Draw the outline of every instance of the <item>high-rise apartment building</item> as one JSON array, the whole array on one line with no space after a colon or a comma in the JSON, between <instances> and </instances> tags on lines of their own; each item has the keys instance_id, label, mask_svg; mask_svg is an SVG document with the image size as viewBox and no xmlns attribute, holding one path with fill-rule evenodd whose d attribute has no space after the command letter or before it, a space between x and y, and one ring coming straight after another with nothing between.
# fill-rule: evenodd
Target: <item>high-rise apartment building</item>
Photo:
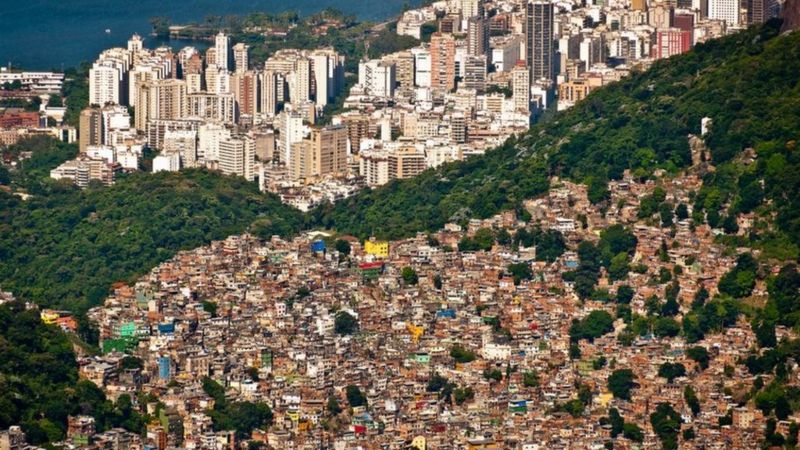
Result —
<instances>
[{"instance_id":1,"label":"high-rise apartment building","mask_svg":"<svg viewBox=\"0 0 800 450\"><path fill-rule=\"evenodd\" d=\"M294 70L289 76L289 99L291 103L300 104L310 99L311 95L311 60L304 58L298 58L294 63Z\"/></svg>"},{"instance_id":2,"label":"high-rise apartment building","mask_svg":"<svg viewBox=\"0 0 800 450\"><path fill-rule=\"evenodd\" d=\"M708 19L722 20L729 26L735 27L740 24L740 0L708 0Z\"/></svg>"},{"instance_id":3,"label":"high-rise apartment building","mask_svg":"<svg viewBox=\"0 0 800 450\"><path fill-rule=\"evenodd\" d=\"M249 66L249 46L243 43L238 43L233 46L234 71L237 73L242 73L248 70Z\"/></svg>"},{"instance_id":4,"label":"high-rise apartment building","mask_svg":"<svg viewBox=\"0 0 800 450\"><path fill-rule=\"evenodd\" d=\"M102 113L100 107L94 107L81 110L79 121L79 152L85 152L88 146L94 146L103 144L102 135Z\"/></svg>"},{"instance_id":5,"label":"high-rise apartment building","mask_svg":"<svg viewBox=\"0 0 800 450\"><path fill-rule=\"evenodd\" d=\"M344 57L330 47L325 49L318 49L310 52L309 57L311 61L313 88L315 102L318 107L323 107L344 89Z\"/></svg>"},{"instance_id":6,"label":"high-rise apartment building","mask_svg":"<svg viewBox=\"0 0 800 450\"><path fill-rule=\"evenodd\" d=\"M553 80L554 49L554 33L553 29L554 17L554 8L552 3L546 0L534 0L527 3L526 18L526 59L531 72L531 82L541 79Z\"/></svg>"},{"instance_id":7,"label":"high-rise apartment building","mask_svg":"<svg viewBox=\"0 0 800 450\"><path fill-rule=\"evenodd\" d=\"M467 50L469 55L486 55L489 49L489 38L488 21L484 17L476 16L468 19L467 28Z\"/></svg>"},{"instance_id":8,"label":"high-rise apartment building","mask_svg":"<svg viewBox=\"0 0 800 450\"><path fill-rule=\"evenodd\" d=\"M512 96L515 110L522 112L530 112L530 72L522 61L518 61L517 65L511 70L512 86Z\"/></svg>"},{"instance_id":9,"label":"high-rise apartment building","mask_svg":"<svg viewBox=\"0 0 800 450\"><path fill-rule=\"evenodd\" d=\"M239 114L252 116L256 114L257 110L258 86L258 77L255 71L245 71L241 72L236 72L232 77L233 92L238 108Z\"/></svg>"},{"instance_id":10,"label":"high-rise apartment building","mask_svg":"<svg viewBox=\"0 0 800 450\"><path fill-rule=\"evenodd\" d=\"M221 172L227 175L234 175L243 177L249 181L253 181L255 175L254 171L255 159L255 142L252 138L245 136L236 136L219 141L219 168Z\"/></svg>"},{"instance_id":11,"label":"high-rise apartment building","mask_svg":"<svg viewBox=\"0 0 800 450\"><path fill-rule=\"evenodd\" d=\"M431 87L437 89L451 91L455 85L455 38L450 34L445 34L437 32L432 34L430 47L431 59Z\"/></svg>"},{"instance_id":12,"label":"high-rise apartment building","mask_svg":"<svg viewBox=\"0 0 800 450\"><path fill-rule=\"evenodd\" d=\"M166 154L176 154L180 156L180 167L195 167L197 164L197 131L191 130L171 130L165 132L161 149L161 153Z\"/></svg>"},{"instance_id":13,"label":"high-rise apartment building","mask_svg":"<svg viewBox=\"0 0 800 450\"><path fill-rule=\"evenodd\" d=\"M319 167L320 175L334 175L339 176L347 174L347 128L343 125L333 125L318 129L313 129L311 135L311 141L313 142L315 150L319 155Z\"/></svg>"},{"instance_id":14,"label":"high-rise apartment building","mask_svg":"<svg viewBox=\"0 0 800 450\"><path fill-rule=\"evenodd\" d=\"M410 51L404 51L393 54L389 57L385 57L383 61L388 61L395 64L396 80L397 85L402 88L412 88L415 84L415 59L413 53Z\"/></svg>"},{"instance_id":15,"label":"high-rise apartment building","mask_svg":"<svg viewBox=\"0 0 800 450\"><path fill-rule=\"evenodd\" d=\"M148 120L154 119L175 120L184 118L187 114L187 103L186 84L184 80L172 79L164 79L150 82L140 83L138 87L135 108L135 116L136 128L140 130L146 130Z\"/></svg>"},{"instance_id":16,"label":"high-rise apartment building","mask_svg":"<svg viewBox=\"0 0 800 450\"><path fill-rule=\"evenodd\" d=\"M94 63L89 72L89 104L101 106L108 104L127 104L128 95L126 82L128 78L128 67L125 62L117 59L101 59Z\"/></svg>"},{"instance_id":17,"label":"high-rise apartment building","mask_svg":"<svg viewBox=\"0 0 800 450\"><path fill-rule=\"evenodd\" d=\"M214 52L216 66L224 70L231 70L230 62L231 56L230 37L220 31L215 37L215 54Z\"/></svg>"},{"instance_id":18,"label":"high-rise apartment building","mask_svg":"<svg viewBox=\"0 0 800 450\"><path fill-rule=\"evenodd\" d=\"M259 89L258 112L267 116L273 116L277 113L278 99L278 86L279 78L276 72L269 70L265 70L259 73Z\"/></svg>"},{"instance_id":19,"label":"high-rise apartment building","mask_svg":"<svg viewBox=\"0 0 800 450\"><path fill-rule=\"evenodd\" d=\"M416 47L411 50L414 60L414 85L420 87L431 87L431 73L432 67L430 50L423 47Z\"/></svg>"},{"instance_id":20,"label":"high-rise apartment building","mask_svg":"<svg viewBox=\"0 0 800 450\"><path fill-rule=\"evenodd\" d=\"M388 154L388 179L404 179L411 178L420 174L427 168L427 165L424 152L418 151L415 147L411 146L397 149Z\"/></svg>"},{"instance_id":21,"label":"high-rise apartment building","mask_svg":"<svg viewBox=\"0 0 800 450\"><path fill-rule=\"evenodd\" d=\"M368 61L363 61L359 63L359 85L362 86L366 94L381 97L393 97L396 83L396 65L392 62L377 60L372 60Z\"/></svg>"},{"instance_id":22,"label":"high-rise apartment building","mask_svg":"<svg viewBox=\"0 0 800 450\"><path fill-rule=\"evenodd\" d=\"M351 153L355 154L359 153L360 149L361 141L367 138L370 132L370 117L363 115L358 114L354 115L347 115L342 118L342 123L347 127L348 137L351 149Z\"/></svg>"},{"instance_id":23,"label":"high-rise apartment building","mask_svg":"<svg viewBox=\"0 0 800 450\"><path fill-rule=\"evenodd\" d=\"M653 57L657 59L666 58L689 51L691 47L691 32L675 28L664 30L657 31L657 38L652 53Z\"/></svg>"},{"instance_id":24,"label":"high-rise apartment building","mask_svg":"<svg viewBox=\"0 0 800 450\"><path fill-rule=\"evenodd\" d=\"M463 87L469 89L473 89L479 94L483 94L486 89L486 80L487 72L486 57L479 55L467 55L464 60L464 68Z\"/></svg>"},{"instance_id":25,"label":"high-rise apartment building","mask_svg":"<svg viewBox=\"0 0 800 450\"><path fill-rule=\"evenodd\" d=\"M221 124L215 123L206 123L198 127L198 137L197 158L207 161L219 161L219 147L221 142L230 138L231 134L230 130Z\"/></svg>"},{"instance_id":26,"label":"high-rise apartment building","mask_svg":"<svg viewBox=\"0 0 800 450\"><path fill-rule=\"evenodd\" d=\"M293 179L301 180L328 175L341 176L347 174L347 128L343 125L335 125L322 128L312 129L310 138L299 141L291 144L291 154L289 162L290 173Z\"/></svg>"}]
</instances>

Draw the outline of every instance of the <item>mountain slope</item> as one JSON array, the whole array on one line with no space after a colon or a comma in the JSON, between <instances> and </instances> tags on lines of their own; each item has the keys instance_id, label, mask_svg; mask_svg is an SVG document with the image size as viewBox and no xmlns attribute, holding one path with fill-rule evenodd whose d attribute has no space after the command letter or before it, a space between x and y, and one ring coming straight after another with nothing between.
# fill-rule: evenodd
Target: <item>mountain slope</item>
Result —
<instances>
[{"instance_id":1,"label":"mountain slope","mask_svg":"<svg viewBox=\"0 0 800 450\"><path fill-rule=\"evenodd\" d=\"M471 217L487 217L503 209L519 208L522 200L546 192L548 175L560 175L587 182L592 201L604 200L606 180L619 178L625 169L631 169L637 176L647 177L657 168L675 171L690 164L691 160L687 137L689 133L699 134L700 118L713 117L713 130L707 141L713 153L714 164L728 162L744 148L767 142L787 142L800 136L800 99L798 84L800 76L800 33L778 36L781 22L773 21L732 36L699 45L689 53L655 63L651 69L595 91L584 101L546 123L538 124L519 139L510 139L500 148L463 162L447 164L413 179L396 182L358 195L333 206L325 205L312 212L312 220L318 225L363 237L374 235L385 238L395 238L438 228L446 222Z\"/></svg>"},{"instance_id":2,"label":"mountain slope","mask_svg":"<svg viewBox=\"0 0 800 450\"><path fill-rule=\"evenodd\" d=\"M239 178L226 177L199 170L188 170L178 173L136 174L123 178L110 188L100 187L81 190L58 183L45 183L31 199L25 201L0 191L0 284L21 299L34 301L40 305L82 311L101 302L113 282L131 281L178 251L204 245L211 241L246 231L265 237L275 234L287 235L301 230L302 213L281 203L277 197L260 193L256 185Z\"/></svg>"}]
</instances>

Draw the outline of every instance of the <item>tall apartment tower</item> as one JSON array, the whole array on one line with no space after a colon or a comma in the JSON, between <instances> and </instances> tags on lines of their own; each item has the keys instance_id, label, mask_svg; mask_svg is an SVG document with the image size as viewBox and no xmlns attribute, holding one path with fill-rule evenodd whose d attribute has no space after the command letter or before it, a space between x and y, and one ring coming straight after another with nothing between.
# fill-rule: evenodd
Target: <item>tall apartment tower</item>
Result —
<instances>
[{"instance_id":1,"label":"tall apartment tower","mask_svg":"<svg viewBox=\"0 0 800 450\"><path fill-rule=\"evenodd\" d=\"M455 85L455 42L454 37L450 34L445 34L437 32L432 34L431 41L431 87L449 91L453 89Z\"/></svg>"},{"instance_id":2,"label":"tall apartment tower","mask_svg":"<svg viewBox=\"0 0 800 450\"><path fill-rule=\"evenodd\" d=\"M311 91L311 61L306 58L298 58L294 64L294 72L289 77L289 99L291 103L298 105L310 99Z\"/></svg>"},{"instance_id":3,"label":"tall apartment tower","mask_svg":"<svg viewBox=\"0 0 800 450\"><path fill-rule=\"evenodd\" d=\"M255 71L244 71L235 73L232 77L232 86L234 95L240 114L252 116L257 112L258 77Z\"/></svg>"},{"instance_id":4,"label":"tall apartment tower","mask_svg":"<svg viewBox=\"0 0 800 450\"><path fill-rule=\"evenodd\" d=\"M227 175L235 175L243 177L249 181L254 181L255 147L255 141L251 138L244 136L233 137L219 141L219 167L222 172Z\"/></svg>"},{"instance_id":5,"label":"tall apartment tower","mask_svg":"<svg viewBox=\"0 0 800 450\"><path fill-rule=\"evenodd\" d=\"M141 52L143 49L143 40L140 35L134 33L131 38L127 42L127 50L132 53Z\"/></svg>"},{"instance_id":6,"label":"tall apartment tower","mask_svg":"<svg viewBox=\"0 0 800 450\"><path fill-rule=\"evenodd\" d=\"M186 87L185 81L176 79L162 79L140 84L137 93L135 116L136 128L142 131L146 130L148 121L157 119L176 120L185 117L188 109Z\"/></svg>"},{"instance_id":7,"label":"tall apartment tower","mask_svg":"<svg viewBox=\"0 0 800 450\"><path fill-rule=\"evenodd\" d=\"M488 22L485 18L478 16L468 18L467 33L467 50L469 55L477 56L478 55L486 55L489 48L489 37Z\"/></svg>"},{"instance_id":8,"label":"tall apartment tower","mask_svg":"<svg viewBox=\"0 0 800 450\"><path fill-rule=\"evenodd\" d=\"M127 103L126 87L124 82L127 76L127 67L123 64L117 61L97 61L92 67L89 72L89 104L102 106L109 103L116 104L123 104Z\"/></svg>"},{"instance_id":9,"label":"tall apartment tower","mask_svg":"<svg viewBox=\"0 0 800 450\"><path fill-rule=\"evenodd\" d=\"M511 70L512 86L512 94L515 111L530 112L530 85L530 72L522 61L518 61L517 65Z\"/></svg>"},{"instance_id":10,"label":"tall apartment tower","mask_svg":"<svg viewBox=\"0 0 800 450\"><path fill-rule=\"evenodd\" d=\"M343 125L336 125L312 129L311 137L291 144L291 154L288 164L291 176L294 180L299 180L328 175L338 176L346 174L347 168L347 128Z\"/></svg>"},{"instance_id":11,"label":"tall apartment tower","mask_svg":"<svg viewBox=\"0 0 800 450\"><path fill-rule=\"evenodd\" d=\"M242 73L248 70L249 60L248 51L249 53L249 46L243 43L238 43L233 46L234 72L238 73Z\"/></svg>"},{"instance_id":12,"label":"tall apartment tower","mask_svg":"<svg viewBox=\"0 0 800 450\"><path fill-rule=\"evenodd\" d=\"M311 63L314 96L315 102L318 107L323 107L337 95L344 87L344 57L331 48L325 48L312 51L309 56Z\"/></svg>"},{"instance_id":13,"label":"tall apartment tower","mask_svg":"<svg viewBox=\"0 0 800 450\"><path fill-rule=\"evenodd\" d=\"M526 20L526 60L531 72L531 82L541 79L553 80L554 42L553 24L554 20L554 9L553 4L546 0L534 0L527 3Z\"/></svg>"},{"instance_id":14,"label":"tall apartment tower","mask_svg":"<svg viewBox=\"0 0 800 450\"><path fill-rule=\"evenodd\" d=\"M259 113L269 116L273 116L277 113L278 97L278 84L279 80L278 75L276 72L269 70L265 70L259 73L259 85L258 108Z\"/></svg>"},{"instance_id":15,"label":"tall apartment tower","mask_svg":"<svg viewBox=\"0 0 800 450\"><path fill-rule=\"evenodd\" d=\"M227 71L231 69L230 62L231 51L230 44L230 37L220 31L215 38L215 60L216 66Z\"/></svg>"},{"instance_id":16,"label":"tall apartment tower","mask_svg":"<svg viewBox=\"0 0 800 450\"><path fill-rule=\"evenodd\" d=\"M748 25L763 23L770 19L780 16L781 5L778 0L746 0L747 10L747 21Z\"/></svg>"},{"instance_id":17,"label":"tall apartment tower","mask_svg":"<svg viewBox=\"0 0 800 450\"><path fill-rule=\"evenodd\" d=\"M102 113L100 108L88 108L81 111L79 122L79 152L85 152L88 146L101 145L103 133L102 126Z\"/></svg>"},{"instance_id":18,"label":"tall apartment tower","mask_svg":"<svg viewBox=\"0 0 800 450\"><path fill-rule=\"evenodd\" d=\"M311 139L314 145L315 150L319 156L319 167L321 175L345 175L347 172L347 149L348 133L347 128L343 125L334 125L312 130Z\"/></svg>"},{"instance_id":19,"label":"tall apartment tower","mask_svg":"<svg viewBox=\"0 0 800 450\"><path fill-rule=\"evenodd\" d=\"M729 27L733 27L738 26L740 22L739 11L740 4L739 0L708 0L708 18L712 19L725 21Z\"/></svg>"},{"instance_id":20,"label":"tall apartment tower","mask_svg":"<svg viewBox=\"0 0 800 450\"><path fill-rule=\"evenodd\" d=\"M468 89L473 89L479 94L483 94L486 89L487 66L485 57L480 55L468 55L464 60L464 77L461 85Z\"/></svg>"}]
</instances>

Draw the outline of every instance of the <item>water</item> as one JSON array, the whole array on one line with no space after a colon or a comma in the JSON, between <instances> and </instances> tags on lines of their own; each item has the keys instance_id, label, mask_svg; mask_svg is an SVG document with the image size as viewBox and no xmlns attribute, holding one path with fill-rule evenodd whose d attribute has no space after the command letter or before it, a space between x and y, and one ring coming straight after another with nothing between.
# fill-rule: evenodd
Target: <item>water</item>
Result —
<instances>
[{"instance_id":1,"label":"water","mask_svg":"<svg viewBox=\"0 0 800 450\"><path fill-rule=\"evenodd\" d=\"M74 66L84 61L93 61L103 49L115 46L123 46L134 32L146 38L145 45L153 48L156 44L150 34L149 18L157 16L169 17L173 24L200 21L206 16L244 14L256 11L277 12L293 10L304 16L331 7L365 20L381 20L399 14L406 0L162 0L0 0L0 65L11 64L31 70L63 69Z\"/></svg>"}]
</instances>

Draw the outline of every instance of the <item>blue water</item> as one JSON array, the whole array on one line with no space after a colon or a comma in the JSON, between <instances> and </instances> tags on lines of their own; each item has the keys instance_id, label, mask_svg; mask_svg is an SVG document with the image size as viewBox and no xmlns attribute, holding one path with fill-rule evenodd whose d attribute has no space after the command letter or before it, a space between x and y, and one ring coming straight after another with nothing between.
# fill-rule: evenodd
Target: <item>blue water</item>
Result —
<instances>
[{"instance_id":1,"label":"blue water","mask_svg":"<svg viewBox=\"0 0 800 450\"><path fill-rule=\"evenodd\" d=\"M117 46L124 46L129 36L135 32L147 38L144 44L154 48L149 19L156 16L168 16L173 24L200 21L208 15L228 15L262 11L276 13L291 9L304 16L330 7L355 15L363 20L380 20L399 14L406 0L190 0L183 1L171 0L0 0L0 65L11 64L34 70L60 69L73 66L83 61L93 61L102 49Z\"/></svg>"}]
</instances>

